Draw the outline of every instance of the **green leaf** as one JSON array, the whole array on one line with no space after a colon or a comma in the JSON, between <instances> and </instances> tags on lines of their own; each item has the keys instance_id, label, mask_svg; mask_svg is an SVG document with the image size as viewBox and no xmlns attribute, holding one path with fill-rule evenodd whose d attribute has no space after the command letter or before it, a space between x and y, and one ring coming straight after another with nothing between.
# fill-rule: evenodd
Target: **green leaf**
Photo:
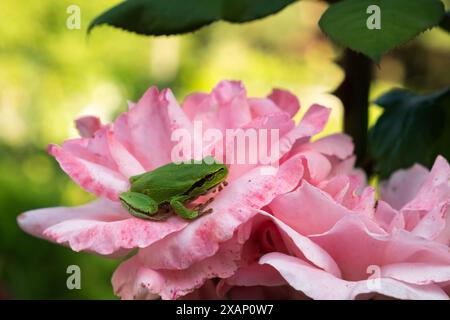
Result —
<instances>
[{"instance_id":1,"label":"green leaf","mask_svg":"<svg viewBox=\"0 0 450 320\"><path fill-rule=\"evenodd\" d=\"M319 22L322 31L339 44L354 50L365 54L377 62L381 59L382 55L408 41L412 39L421 32L438 25L444 13L444 8L443 3L439 0L344 0L331 5L322 16ZM376 29L371 23L371 30L368 26L368 19L374 17L375 11L368 13L368 7L374 5L379 7L380 29Z\"/></svg>"},{"instance_id":2,"label":"green leaf","mask_svg":"<svg viewBox=\"0 0 450 320\"><path fill-rule=\"evenodd\" d=\"M440 27L446 31L450 33L450 11L447 11L443 17L440 23Z\"/></svg>"},{"instance_id":3,"label":"green leaf","mask_svg":"<svg viewBox=\"0 0 450 320\"><path fill-rule=\"evenodd\" d=\"M221 20L238 23L246 22L261 18L275 13L297 0L128 0L110 9L94 19L89 26L88 31L89 33L94 27L105 24L141 34L148 35L164 35L179 34L194 31L213 22Z\"/></svg>"},{"instance_id":4,"label":"green leaf","mask_svg":"<svg viewBox=\"0 0 450 320\"><path fill-rule=\"evenodd\" d=\"M415 163L420 163L430 168L439 153L449 160L450 156L450 117L450 87L428 95L418 95L403 89L395 89L377 99L375 103L383 107L385 111L370 132L369 143L371 154L375 163L375 170L382 178L386 178L395 170L409 167Z\"/></svg>"}]
</instances>

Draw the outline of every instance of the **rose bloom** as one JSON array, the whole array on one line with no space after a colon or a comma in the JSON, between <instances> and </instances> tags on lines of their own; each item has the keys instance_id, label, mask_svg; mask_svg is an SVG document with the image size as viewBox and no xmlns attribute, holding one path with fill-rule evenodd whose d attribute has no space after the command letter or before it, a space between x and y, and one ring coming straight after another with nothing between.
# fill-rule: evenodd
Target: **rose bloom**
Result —
<instances>
[{"instance_id":1,"label":"rose bloom","mask_svg":"<svg viewBox=\"0 0 450 320\"><path fill-rule=\"evenodd\" d=\"M159 91L153 87L113 123L104 125L95 117L84 117L75 122L82 138L65 141L62 146L50 145L49 150L67 174L85 190L98 196L97 200L79 207L45 208L24 213L18 217L19 224L27 233L67 246L76 251L86 251L116 258L121 258L137 248L136 253L118 267L111 279L115 293L123 299L177 298L198 299L230 298L235 299L356 299L387 297L403 299L448 299L450 283L450 214L450 167L444 158L438 157L431 172L420 166L396 173L381 186L381 199L376 200L374 188L365 186L364 174L354 168L355 159L351 139L340 133L311 141L312 137L323 129L328 119L330 109L317 105L311 106L297 125L292 119L300 107L297 97L286 91L275 89L267 98L248 98L241 82L223 81L209 94L197 93L188 96L180 107L170 90ZM279 166L272 175L262 174L263 164L229 164L228 186L214 196L216 200L209 205L213 212L189 222L175 215L162 222L135 218L122 208L117 196L130 188L128 177L149 171L171 162L172 152L177 143L171 137L175 130L182 129L193 134L195 121L201 121L203 130L217 129L224 133L228 129L279 129L279 141L273 146L279 150ZM204 153L222 158L217 143L201 144ZM190 141L188 148L200 141Z\"/></svg>"}]
</instances>

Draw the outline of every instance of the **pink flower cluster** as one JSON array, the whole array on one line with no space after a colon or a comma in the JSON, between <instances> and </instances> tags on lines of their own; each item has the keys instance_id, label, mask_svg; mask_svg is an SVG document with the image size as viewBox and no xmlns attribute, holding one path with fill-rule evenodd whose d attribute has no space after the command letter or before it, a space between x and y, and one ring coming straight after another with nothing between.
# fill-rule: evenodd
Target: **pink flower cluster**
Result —
<instances>
[{"instance_id":1,"label":"pink flower cluster","mask_svg":"<svg viewBox=\"0 0 450 320\"><path fill-rule=\"evenodd\" d=\"M159 91L153 87L113 123L104 125L95 117L83 117L76 122L81 138L66 141L62 146L50 145L49 150L69 176L84 189L98 196L98 200L79 207L45 208L24 213L17 218L21 228L30 234L69 246L73 250L122 258L136 248L138 252L120 265L111 278L115 293L124 299L158 298L167 299L198 298L345 299L388 297L403 299L448 299L450 294L450 166L444 158L438 157L431 171L417 165L409 169L395 173L390 180L381 184L380 200L376 200L375 189L365 185L364 174L354 168L353 145L350 138L340 133L311 141L312 137L321 131L327 122L330 110L319 105L311 105L298 125L292 119L300 107L297 97L286 91L276 89L266 98L249 98L240 82L223 81L209 94L198 93L188 96L180 107L170 90ZM129 189L129 176L152 170L171 161L171 151L174 146L170 133L179 128L191 131L195 120L202 121L204 128L230 129L237 128L279 128L281 152L280 165L275 175L262 175L258 165L230 165L229 185L217 195L211 206L215 212L190 221L174 216L163 222L143 220L132 216L123 209L118 201L118 194Z\"/></svg>"}]
</instances>

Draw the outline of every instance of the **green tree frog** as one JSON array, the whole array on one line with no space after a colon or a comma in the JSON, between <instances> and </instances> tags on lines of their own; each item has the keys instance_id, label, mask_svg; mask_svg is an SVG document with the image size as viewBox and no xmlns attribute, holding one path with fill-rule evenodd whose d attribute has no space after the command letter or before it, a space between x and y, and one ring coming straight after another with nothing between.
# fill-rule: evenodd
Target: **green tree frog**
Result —
<instances>
[{"instance_id":1,"label":"green tree frog","mask_svg":"<svg viewBox=\"0 0 450 320\"><path fill-rule=\"evenodd\" d=\"M192 161L180 164L170 163L148 172L135 176L129 178L131 186L128 192L121 193L119 197L123 207L132 215L143 219L160 220L164 220L174 213L186 219L193 219L201 215L212 212L212 209L204 210L207 205L215 198L210 198L206 202L193 207L188 205L200 196L205 195L212 191L221 191L223 187L227 185L226 178L228 174L228 168L223 164L217 163L213 157L208 156L201 161L196 163Z\"/></svg>"}]
</instances>

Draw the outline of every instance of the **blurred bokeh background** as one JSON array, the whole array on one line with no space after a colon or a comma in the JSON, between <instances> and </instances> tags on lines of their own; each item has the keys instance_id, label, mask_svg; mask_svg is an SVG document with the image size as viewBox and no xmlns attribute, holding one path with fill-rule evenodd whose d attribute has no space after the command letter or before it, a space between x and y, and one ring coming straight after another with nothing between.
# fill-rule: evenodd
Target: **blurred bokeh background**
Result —
<instances>
[{"instance_id":1,"label":"blurred bokeh background","mask_svg":"<svg viewBox=\"0 0 450 320\"><path fill-rule=\"evenodd\" d=\"M172 88L176 96L181 100L191 91L210 91L220 79L242 79L250 96L267 95L273 87L286 88L296 93L301 100L303 113L311 103L320 103L333 108L331 119L324 133L342 131L342 106L339 100L331 94L343 79L343 72L335 62L340 53L317 28L317 21L327 5L319 1L302 1L267 19L243 25L218 23L193 34L175 37L148 38L106 27L96 29L90 37L86 37L86 29L92 18L119 1L58 0L26 1L1 0L0 5L0 298L45 299L89 298L104 299L114 298L110 281L113 270L120 262L70 250L29 236L18 228L15 217L23 211L42 207L80 205L93 197L83 191L60 170L56 162L46 154L47 143L58 143L76 135L72 121L81 115L93 114L107 122L126 109L127 100L136 101L150 85ZM438 89L450 83L450 40L443 30L433 29L384 58L378 69L372 92L374 98L396 85L422 91ZM82 274L81 290L68 290L66 286L66 268L74 264L80 266ZM81 29L69 30L66 25L68 6L76 4L81 10ZM375 106L371 106L371 125L382 112ZM450 1L445 1L448 9Z\"/></svg>"}]
</instances>

